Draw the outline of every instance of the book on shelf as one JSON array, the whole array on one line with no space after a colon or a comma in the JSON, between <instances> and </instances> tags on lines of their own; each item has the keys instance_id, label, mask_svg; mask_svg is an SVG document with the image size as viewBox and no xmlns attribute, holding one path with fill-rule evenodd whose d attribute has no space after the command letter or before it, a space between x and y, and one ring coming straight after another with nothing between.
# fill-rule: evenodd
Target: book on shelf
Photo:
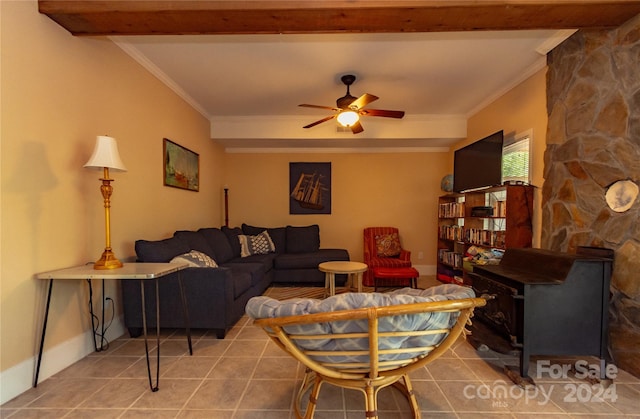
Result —
<instances>
[{"instance_id":1,"label":"book on shelf","mask_svg":"<svg viewBox=\"0 0 640 419\"><path fill-rule=\"evenodd\" d=\"M493 216L496 217L506 217L506 201L495 201L493 205Z\"/></svg>"},{"instance_id":2,"label":"book on shelf","mask_svg":"<svg viewBox=\"0 0 640 419\"><path fill-rule=\"evenodd\" d=\"M457 241L461 241L463 238L463 227L456 225L444 225L439 227L439 237L442 239Z\"/></svg>"},{"instance_id":3,"label":"book on shelf","mask_svg":"<svg viewBox=\"0 0 640 419\"><path fill-rule=\"evenodd\" d=\"M452 202L448 203L443 203L439 204L439 208L438 213L439 218L460 218L464 217L465 213L465 208L464 203L460 202Z\"/></svg>"},{"instance_id":4,"label":"book on shelf","mask_svg":"<svg viewBox=\"0 0 640 419\"><path fill-rule=\"evenodd\" d=\"M483 246L500 247L505 247L505 231L501 230L491 230L477 229L469 228L464 230L464 241L469 243Z\"/></svg>"},{"instance_id":5,"label":"book on shelf","mask_svg":"<svg viewBox=\"0 0 640 419\"><path fill-rule=\"evenodd\" d=\"M439 262L443 263L453 267L457 269L461 269L463 262L463 255L459 253L451 251L447 249L439 249Z\"/></svg>"}]
</instances>

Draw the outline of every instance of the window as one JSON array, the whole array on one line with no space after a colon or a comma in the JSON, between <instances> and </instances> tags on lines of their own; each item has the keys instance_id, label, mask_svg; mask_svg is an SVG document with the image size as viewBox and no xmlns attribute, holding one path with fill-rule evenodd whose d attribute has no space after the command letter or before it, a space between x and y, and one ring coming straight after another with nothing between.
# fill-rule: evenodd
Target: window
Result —
<instances>
[{"instance_id":1,"label":"window","mask_svg":"<svg viewBox=\"0 0 640 419\"><path fill-rule=\"evenodd\" d=\"M530 145L531 133L517 135L510 139L506 137L503 148L502 165L502 172L503 182L508 181L518 181L529 184L530 182Z\"/></svg>"}]
</instances>

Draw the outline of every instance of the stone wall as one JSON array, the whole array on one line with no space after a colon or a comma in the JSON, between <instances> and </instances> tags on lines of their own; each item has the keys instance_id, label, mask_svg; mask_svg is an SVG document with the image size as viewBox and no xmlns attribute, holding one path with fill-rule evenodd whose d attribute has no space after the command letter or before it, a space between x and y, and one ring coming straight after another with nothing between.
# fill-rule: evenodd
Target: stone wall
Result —
<instances>
[{"instance_id":1,"label":"stone wall","mask_svg":"<svg viewBox=\"0 0 640 419\"><path fill-rule=\"evenodd\" d=\"M618 180L628 179L640 185L640 15L614 30L595 30L579 31L548 55L547 103L549 118L542 204L542 248L575 253L577 246L599 246L615 250L614 270L612 279L610 311L610 349L616 365L640 377L640 217L640 203L637 199L627 212L615 212L608 207L604 197L608 187Z\"/></svg>"}]
</instances>

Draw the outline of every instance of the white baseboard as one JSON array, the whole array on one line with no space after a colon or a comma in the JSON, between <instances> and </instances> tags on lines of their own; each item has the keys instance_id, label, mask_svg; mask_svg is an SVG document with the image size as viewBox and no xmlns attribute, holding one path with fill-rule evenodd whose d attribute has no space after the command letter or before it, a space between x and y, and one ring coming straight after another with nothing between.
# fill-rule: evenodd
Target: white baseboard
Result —
<instances>
[{"instance_id":1,"label":"white baseboard","mask_svg":"<svg viewBox=\"0 0 640 419\"><path fill-rule=\"evenodd\" d=\"M74 363L94 352L93 334L90 330L51 348L47 348L45 338L45 349L42 356L38 382L41 382ZM37 361L37 355L0 373L0 404L3 404L31 388L34 380ZM112 341L123 335L126 331L122 317L116 317L106 333L107 340Z\"/></svg>"}]
</instances>

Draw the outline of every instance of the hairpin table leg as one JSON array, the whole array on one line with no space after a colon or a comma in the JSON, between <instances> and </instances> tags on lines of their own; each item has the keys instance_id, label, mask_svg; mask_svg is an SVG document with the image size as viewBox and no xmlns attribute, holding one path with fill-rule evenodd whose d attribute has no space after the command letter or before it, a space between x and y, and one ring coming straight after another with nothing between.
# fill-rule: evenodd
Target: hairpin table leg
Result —
<instances>
[{"instance_id":1,"label":"hairpin table leg","mask_svg":"<svg viewBox=\"0 0 640 419\"><path fill-rule=\"evenodd\" d=\"M190 328L190 321L189 317L187 301L181 274L182 273L178 272L178 279L181 296L183 309L183 313L188 343L189 353L191 355L193 355L192 342Z\"/></svg>"},{"instance_id":2,"label":"hairpin table leg","mask_svg":"<svg viewBox=\"0 0 640 419\"><path fill-rule=\"evenodd\" d=\"M153 384L151 371L148 345L147 332L146 310L145 303L144 284L144 280L140 280L141 288L142 314L143 322L143 327L145 347L148 376L150 388L152 392L158 391L159 387L160 354L160 322L159 299L159 293L157 279L154 280L156 299L156 354L157 358L156 373L156 382L155 387Z\"/></svg>"},{"instance_id":3,"label":"hairpin table leg","mask_svg":"<svg viewBox=\"0 0 640 419\"><path fill-rule=\"evenodd\" d=\"M39 374L41 363L43 351L46 329L48 318L50 304L52 292L53 278L49 278L49 282L47 300L46 304L41 337L36 369L33 387L37 387Z\"/></svg>"}]
</instances>

